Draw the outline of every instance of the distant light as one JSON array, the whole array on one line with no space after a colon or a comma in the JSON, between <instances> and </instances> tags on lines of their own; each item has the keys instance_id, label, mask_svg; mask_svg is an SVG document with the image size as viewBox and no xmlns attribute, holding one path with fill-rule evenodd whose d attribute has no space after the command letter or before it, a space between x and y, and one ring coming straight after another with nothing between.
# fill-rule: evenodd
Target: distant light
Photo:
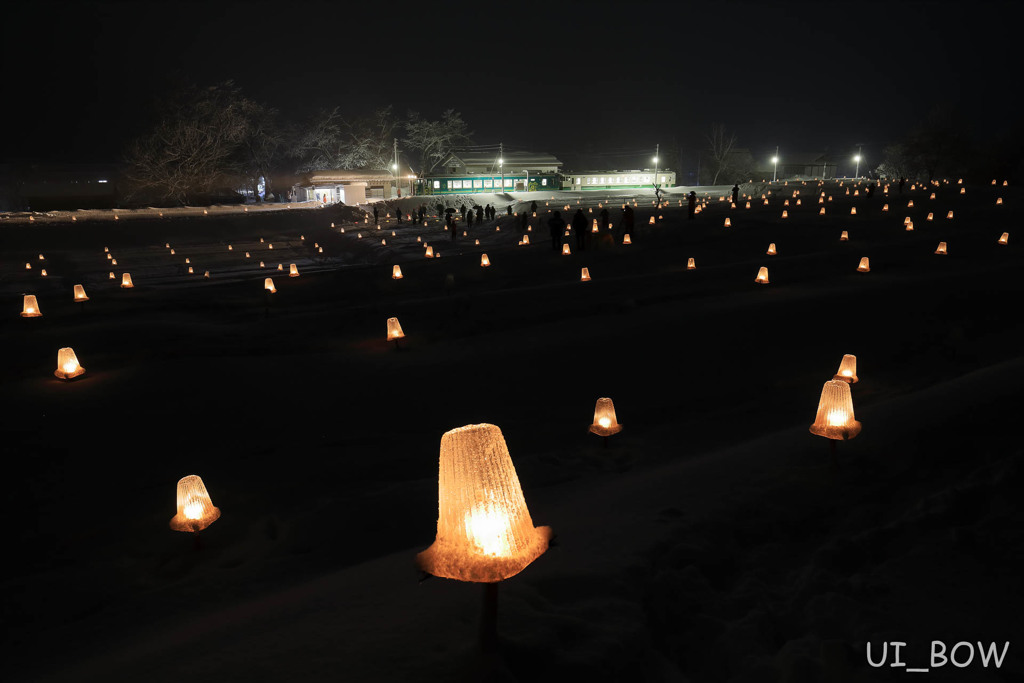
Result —
<instances>
[{"instance_id":1,"label":"distant light","mask_svg":"<svg viewBox=\"0 0 1024 683\"><path fill-rule=\"evenodd\" d=\"M658 163L659 160L657 156L653 157L653 163Z\"/></svg>"},{"instance_id":2,"label":"distant light","mask_svg":"<svg viewBox=\"0 0 1024 683\"><path fill-rule=\"evenodd\" d=\"M859 163L861 160L861 156L859 155L855 155L854 160L855 162Z\"/></svg>"},{"instance_id":3,"label":"distant light","mask_svg":"<svg viewBox=\"0 0 1024 683\"><path fill-rule=\"evenodd\" d=\"M779 159L776 155L775 157L772 158L772 162L774 163L778 163Z\"/></svg>"},{"instance_id":4,"label":"distant light","mask_svg":"<svg viewBox=\"0 0 1024 683\"><path fill-rule=\"evenodd\" d=\"M106 183L109 181L105 179L101 179L96 182L101 183Z\"/></svg>"},{"instance_id":5,"label":"distant light","mask_svg":"<svg viewBox=\"0 0 1024 683\"><path fill-rule=\"evenodd\" d=\"M393 163L391 167L392 167L393 170L397 170L398 167L396 163Z\"/></svg>"},{"instance_id":6,"label":"distant light","mask_svg":"<svg viewBox=\"0 0 1024 683\"><path fill-rule=\"evenodd\" d=\"M499 157L498 162L499 165L503 165L503 159Z\"/></svg>"}]
</instances>

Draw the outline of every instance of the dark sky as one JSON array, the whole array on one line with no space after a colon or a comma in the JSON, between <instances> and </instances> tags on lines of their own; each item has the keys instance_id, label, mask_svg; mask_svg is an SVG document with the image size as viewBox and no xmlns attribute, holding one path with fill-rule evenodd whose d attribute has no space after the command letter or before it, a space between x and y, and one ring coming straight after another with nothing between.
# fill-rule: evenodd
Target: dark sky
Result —
<instances>
[{"instance_id":1,"label":"dark sky","mask_svg":"<svg viewBox=\"0 0 1024 683\"><path fill-rule=\"evenodd\" d=\"M663 147L694 151L712 122L724 122L758 158L775 150L830 151L841 156L862 143L869 160L937 104L959 106L977 136L991 135L1019 122L1021 3L963 2L614 2L514 1L321 2L306 0L291 3L27 2L7 12L4 22L5 130L2 161L117 161L125 142L153 123L153 97L185 78L204 86L232 78L249 97L275 106L296 121L317 108L338 106L353 117L387 104L434 118L448 106L461 112L480 144L497 143L567 156L578 149L613 154Z\"/></svg>"}]
</instances>

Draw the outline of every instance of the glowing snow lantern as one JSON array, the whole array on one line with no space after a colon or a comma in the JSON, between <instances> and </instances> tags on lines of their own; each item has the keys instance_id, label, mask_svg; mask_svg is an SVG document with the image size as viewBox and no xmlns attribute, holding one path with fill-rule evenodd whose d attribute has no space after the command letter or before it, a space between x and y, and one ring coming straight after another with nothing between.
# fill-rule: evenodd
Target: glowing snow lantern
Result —
<instances>
[{"instance_id":1,"label":"glowing snow lantern","mask_svg":"<svg viewBox=\"0 0 1024 683\"><path fill-rule=\"evenodd\" d=\"M933 252L937 255L947 255L947 246L946 242L940 242L935 252Z\"/></svg>"},{"instance_id":2,"label":"glowing snow lantern","mask_svg":"<svg viewBox=\"0 0 1024 683\"><path fill-rule=\"evenodd\" d=\"M998 241L999 244L1004 245L1008 244L1008 232L1004 232L1001 236Z\"/></svg>"},{"instance_id":3,"label":"glowing snow lantern","mask_svg":"<svg viewBox=\"0 0 1024 683\"><path fill-rule=\"evenodd\" d=\"M627 232L623 237L622 243L625 245L629 245L631 244L631 240L630 236Z\"/></svg>"},{"instance_id":4,"label":"glowing snow lantern","mask_svg":"<svg viewBox=\"0 0 1024 683\"><path fill-rule=\"evenodd\" d=\"M1003 200L1000 196L1000 198L997 198L996 203L997 205L1001 205L1003 204Z\"/></svg>"},{"instance_id":5,"label":"glowing snow lantern","mask_svg":"<svg viewBox=\"0 0 1024 683\"><path fill-rule=\"evenodd\" d=\"M475 239L474 243L477 247L480 244L479 239Z\"/></svg>"},{"instance_id":6,"label":"glowing snow lantern","mask_svg":"<svg viewBox=\"0 0 1024 683\"><path fill-rule=\"evenodd\" d=\"M299 277L299 272L296 264L293 263L289 265L289 277Z\"/></svg>"},{"instance_id":7,"label":"glowing snow lantern","mask_svg":"<svg viewBox=\"0 0 1024 683\"><path fill-rule=\"evenodd\" d=\"M932 200L936 199L936 195L933 191L933 193L931 193L929 199Z\"/></svg>"},{"instance_id":8,"label":"glowing snow lantern","mask_svg":"<svg viewBox=\"0 0 1024 683\"><path fill-rule=\"evenodd\" d=\"M230 243L228 246L228 250L231 251L233 250L233 247Z\"/></svg>"},{"instance_id":9,"label":"glowing snow lantern","mask_svg":"<svg viewBox=\"0 0 1024 683\"><path fill-rule=\"evenodd\" d=\"M57 378L69 380L84 374L85 370L80 364L73 349L69 347L65 347L58 350L57 367L54 373Z\"/></svg>"},{"instance_id":10,"label":"glowing snow lantern","mask_svg":"<svg viewBox=\"0 0 1024 683\"><path fill-rule=\"evenodd\" d=\"M593 422L588 429L592 433L605 437L618 433L622 430L622 426L617 421L613 401L609 398L599 398L596 403Z\"/></svg>"},{"instance_id":11,"label":"glowing snow lantern","mask_svg":"<svg viewBox=\"0 0 1024 683\"><path fill-rule=\"evenodd\" d=\"M810 427L809 431L813 434L835 440L849 440L858 435L861 430L861 423L855 420L850 384L845 381L837 380L830 380L824 384L821 395L814 423Z\"/></svg>"},{"instance_id":12,"label":"glowing snow lantern","mask_svg":"<svg viewBox=\"0 0 1024 683\"><path fill-rule=\"evenodd\" d=\"M823 207L822 207L819 212L819 215L823 215L822 216L826 214L825 208Z\"/></svg>"},{"instance_id":13,"label":"glowing snow lantern","mask_svg":"<svg viewBox=\"0 0 1024 683\"><path fill-rule=\"evenodd\" d=\"M783 211L781 217L782 219L788 218L788 211L784 210Z\"/></svg>"},{"instance_id":14,"label":"glowing snow lantern","mask_svg":"<svg viewBox=\"0 0 1024 683\"><path fill-rule=\"evenodd\" d=\"M130 273L123 273L122 276L121 288L132 288L134 287Z\"/></svg>"},{"instance_id":15,"label":"glowing snow lantern","mask_svg":"<svg viewBox=\"0 0 1024 683\"><path fill-rule=\"evenodd\" d=\"M757 277L755 279L755 283L764 284L769 284L769 278L768 271L767 267L760 267Z\"/></svg>"},{"instance_id":16,"label":"glowing snow lantern","mask_svg":"<svg viewBox=\"0 0 1024 683\"><path fill-rule=\"evenodd\" d=\"M170 251L171 256L172 255L175 255L175 250L172 248Z\"/></svg>"},{"instance_id":17,"label":"glowing snow lantern","mask_svg":"<svg viewBox=\"0 0 1024 683\"><path fill-rule=\"evenodd\" d=\"M264 268L265 266L265 265L264 261L260 261L259 266L260 268Z\"/></svg>"},{"instance_id":18,"label":"glowing snow lantern","mask_svg":"<svg viewBox=\"0 0 1024 683\"><path fill-rule=\"evenodd\" d=\"M581 281L586 282L591 280L588 268L584 266L581 271Z\"/></svg>"},{"instance_id":19,"label":"glowing snow lantern","mask_svg":"<svg viewBox=\"0 0 1024 683\"><path fill-rule=\"evenodd\" d=\"M569 255L571 254L570 250L570 246L567 242L562 245L562 252L560 252L564 255Z\"/></svg>"},{"instance_id":20,"label":"glowing snow lantern","mask_svg":"<svg viewBox=\"0 0 1024 683\"><path fill-rule=\"evenodd\" d=\"M271 250L274 248L272 243L271 242L268 246L268 249Z\"/></svg>"},{"instance_id":21,"label":"glowing snow lantern","mask_svg":"<svg viewBox=\"0 0 1024 683\"><path fill-rule=\"evenodd\" d=\"M426 258L433 258L433 247L431 246L427 246L425 252L425 254Z\"/></svg>"},{"instance_id":22,"label":"glowing snow lantern","mask_svg":"<svg viewBox=\"0 0 1024 683\"><path fill-rule=\"evenodd\" d=\"M789 199L785 199L783 205L788 207L789 205Z\"/></svg>"},{"instance_id":23,"label":"glowing snow lantern","mask_svg":"<svg viewBox=\"0 0 1024 683\"><path fill-rule=\"evenodd\" d=\"M400 266L396 264L397 265L393 265L392 278L396 280L404 278Z\"/></svg>"},{"instance_id":24,"label":"glowing snow lantern","mask_svg":"<svg viewBox=\"0 0 1024 683\"><path fill-rule=\"evenodd\" d=\"M528 245L530 244L529 235L524 235L523 237L522 244L524 245Z\"/></svg>"},{"instance_id":25,"label":"glowing snow lantern","mask_svg":"<svg viewBox=\"0 0 1024 683\"><path fill-rule=\"evenodd\" d=\"M914 206L913 200L910 200L907 205L908 208L913 208Z\"/></svg>"},{"instance_id":26,"label":"glowing snow lantern","mask_svg":"<svg viewBox=\"0 0 1024 683\"><path fill-rule=\"evenodd\" d=\"M26 262L25 267L26 270L31 270L32 267L30 262Z\"/></svg>"},{"instance_id":27,"label":"glowing snow lantern","mask_svg":"<svg viewBox=\"0 0 1024 683\"><path fill-rule=\"evenodd\" d=\"M648 223L652 225L655 224L655 220L654 216L651 216Z\"/></svg>"},{"instance_id":28,"label":"glowing snow lantern","mask_svg":"<svg viewBox=\"0 0 1024 683\"><path fill-rule=\"evenodd\" d=\"M88 296L87 296L85 291L83 285L79 284L75 284L73 288L73 295L74 301L79 302L84 302L88 300Z\"/></svg>"},{"instance_id":29,"label":"glowing snow lantern","mask_svg":"<svg viewBox=\"0 0 1024 683\"><path fill-rule=\"evenodd\" d=\"M905 228L906 231L913 231L914 229L913 223L914 222L910 221L906 223Z\"/></svg>"},{"instance_id":30,"label":"glowing snow lantern","mask_svg":"<svg viewBox=\"0 0 1024 683\"><path fill-rule=\"evenodd\" d=\"M444 434L441 441L439 469L439 508L436 540L429 548L416 556L420 569L435 576L471 582L494 583L515 576L547 550L552 534L550 527L535 527L528 511L517 474L500 429L492 424L474 424L452 430Z\"/></svg>"},{"instance_id":31,"label":"glowing snow lantern","mask_svg":"<svg viewBox=\"0 0 1024 683\"><path fill-rule=\"evenodd\" d=\"M186 258L185 260L185 264L190 264L190 258Z\"/></svg>"},{"instance_id":32,"label":"glowing snow lantern","mask_svg":"<svg viewBox=\"0 0 1024 683\"><path fill-rule=\"evenodd\" d=\"M851 215L855 215L857 214L856 207L851 207Z\"/></svg>"},{"instance_id":33,"label":"glowing snow lantern","mask_svg":"<svg viewBox=\"0 0 1024 683\"><path fill-rule=\"evenodd\" d=\"M274 283L271 277L265 278L264 287L265 291L271 293L276 293L276 288Z\"/></svg>"},{"instance_id":34,"label":"glowing snow lantern","mask_svg":"<svg viewBox=\"0 0 1024 683\"><path fill-rule=\"evenodd\" d=\"M1005 179L1001 185L1005 187L1008 186L1008 181L1006 180Z\"/></svg>"},{"instance_id":35,"label":"glowing snow lantern","mask_svg":"<svg viewBox=\"0 0 1024 683\"><path fill-rule=\"evenodd\" d=\"M169 242L165 242L165 248L170 249L170 247Z\"/></svg>"},{"instance_id":36,"label":"glowing snow lantern","mask_svg":"<svg viewBox=\"0 0 1024 683\"><path fill-rule=\"evenodd\" d=\"M204 273L204 279L209 279L210 277L210 273L207 269Z\"/></svg>"},{"instance_id":37,"label":"glowing snow lantern","mask_svg":"<svg viewBox=\"0 0 1024 683\"><path fill-rule=\"evenodd\" d=\"M947 214L947 219L952 220L954 216L954 213L951 209Z\"/></svg>"},{"instance_id":38,"label":"glowing snow lantern","mask_svg":"<svg viewBox=\"0 0 1024 683\"><path fill-rule=\"evenodd\" d=\"M108 279L112 280L116 279L115 273L111 271L108 275Z\"/></svg>"},{"instance_id":39,"label":"glowing snow lantern","mask_svg":"<svg viewBox=\"0 0 1024 683\"><path fill-rule=\"evenodd\" d=\"M170 528L176 531L196 533L206 528L220 517L220 510L213 505L202 479L197 475L189 475L179 480L177 484L177 511L169 524Z\"/></svg>"},{"instance_id":40,"label":"glowing snow lantern","mask_svg":"<svg viewBox=\"0 0 1024 683\"><path fill-rule=\"evenodd\" d=\"M868 257L862 257L858 266L857 271L860 272L870 272L869 259Z\"/></svg>"},{"instance_id":41,"label":"glowing snow lantern","mask_svg":"<svg viewBox=\"0 0 1024 683\"><path fill-rule=\"evenodd\" d=\"M770 243L767 250L767 255L776 255L777 252L775 243Z\"/></svg>"},{"instance_id":42,"label":"glowing snow lantern","mask_svg":"<svg viewBox=\"0 0 1024 683\"><path fill-rule=\"evenodd\" d=\"M995 186L997 183L996 179L994 179L991 181L991 185Z\"/></svg>"},{"instance_id":43,"label":"glowing snow lantern","mask_svg":"<svg viewBox=\"0 0 1024 683\"><path fill-rule=\"evenodd\" d=\"M928 221L933 221L934 218L934 214L930 212L927 216L926 219Z\"/></svg>"},{"instance_id":44,"label":"glowing snow lantern","mask_svg":"<svg viewBox=\"0 0 1024 683\"><path fill-rule=\"evenodd\" d=\"M731 222L730 218L726 217L724 220L724 227L731 227Z\"/></svg>"},{"instance_id":45,"label":"glowing snow lantern","mask_svg":"<svg viewBox=\"0 0 1024 683\"><path fill-rule=\"evenodd\" d=\"M751 208L751 204L749 200L745 202L745 209L749 209Z\"/></svg>"},{"instance_id":46,"label":"glowing snow lantern","mask_svg":"<svg viewBox=\"0 0 1024 683\"><path fill-rule=\"evenodd\" d=\"M844 230L843 230L840 237L840 241L848 241L849 239L848 231Z\"/></svg>"},{"instance_id":47,"label":"glowing snow lantern","mask_svg":"<svg viewBox=\"0 0 1024 683\"><path fill-rule=\"evenodd\" d=\"M487 267L491 265L487 254L485 253L480 256L482 257L481 258L480 263L481 267Z\"/></svg>"},{"instance_id":48,"label":"glowing snow lantern","mask_svg":"<svg viewBox=\"0 0 1024 683\"><path fill-rule=\"evenodd\" d=\"M44 255L40 253L38 256L38 260L42 261L46 259L45 258Z\"/></svg>"},{"instance_id":49,"label":"glowing snow lantern","mask_svg":"<svg viewBox=\"0 0 1024 683\"><path fill-rule=\"evenodd\" d=\"M111 258L111 265L117 266L117 262L116 258Z\"/></svg>"},{"instance_id":50,"label":"glowing snow lantern","mask_svg":"<svg viewBox=\"0 0 1024 683\"><path fill-rule=\"evenodd\" d=\"M392 317L387 320L387 341L396 341L405 337L405 336L397 317Z\"/></svg>"},{"instance_id":51,"label":"glowing snow lantern","mask_svg":"<svg viewBox=\"0 0 1024 683\"><path fill-rule=\"evenodd\" d=\"M283 271L283 264L279 263L277 269L279 271Z\"/></svg>"},{"instance_id":52,"label":"glowing snow lantern","mask_svg":"<svg viewBox=\"0 0 1024 683\"><path fill-rule=\"evenodd\" d=\"M696 268L695 263L695 259L691 257L687 259L687 268L688 270L692 270Z\"/></svg>"},{"instance_id":53,"label":"glowing snow lantern","mask_svg":"<svg viewBox=\"0 0 1024 683\"><path fill-rule=\"evenodd\" d=\"M189 266L188 270L188 274L193 274L193 266ZM261 268L262 266L262 261L261 263Z\"/></svg>"},{"instance_id":54,"label":"glowing snow lantern","mask_svg":"<svg viewBox=\"0 0 1024 683\"><path fill-rule=\"evenodd\" d=\"M250 252L246 251L248 252L245 252L245 257L246 259L250 258Z\"/></svg>"},{"instance_id":55,"label":"glowing snow lantern","mask_svg":"<svg viewBox=\"0 0 1024 683\"><path fill-rule=\"evenodd\" d=\"M856 372L856 356L851 354L844 354L839 368L834 378L840 380L850 383L858 383L858 378Z\"/></svg>"},{"instance_id":56,"label":"glowing snow lantern","mask_svg":"<svg viewBox=\"0 0 1024 683\"><path fill-rule=\"evenodd\" d=\"M40 273L40 274L42 277L46 277L47 276L47 272L46 269L42 269Z\"/></svg>"},{"instance_id":57,"label":"glowing snow lantern","mask_svg":"<svg viewBox=\"0 0 1024 683\"><path fill-rule=\"evenodd\" d=\"M961 187L960 192L961 195L964 195L966 191L966 189L965 187Z\"/></svg>"},{"instance_id":58,"label":"glowing snow lantern","mask_svg":"<svg viewBox=\"0 0 1024 683\"><path fill-rule=\"evenodd\" d=\"M23 300L23 310L20 315L23 317L41 317L42 315L35 295L24 295Z\"/></svg>"}]
</instances>

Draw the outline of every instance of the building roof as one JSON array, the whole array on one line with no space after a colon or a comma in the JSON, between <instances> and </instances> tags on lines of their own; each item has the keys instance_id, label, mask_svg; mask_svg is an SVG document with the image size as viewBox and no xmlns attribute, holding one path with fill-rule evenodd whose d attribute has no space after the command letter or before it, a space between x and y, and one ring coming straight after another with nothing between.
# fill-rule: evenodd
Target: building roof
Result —
<instances>
[{"instance_id":1,"label":"building roof","mask_svg":"<svg viewBox=\"0 0 1024 683\"><path fill-rule=\"evenodd\" d=\"M431 171L450 166L450 162L453 158L458 159L464 166L484 166L489 168L493 167L495 173L499 169L498 162L499 157L503 159L503 165L505 169L511 172L525 168L533 168L543 166L561 166L562 162L553 155L540 153L507 151L500 154L496 151L479 152L475 151L462 151L456 150L449 154L431 168Z\"/></svg>"},{"instance_id":2,"label":"building roof","mask_svg":"<svg viewBox=\"0 0 1024 683\"><path fill-rule=\"evenodd\" d=\"M391 170L385 169L327 169L314 171L303 174L300 179L306 184L321 184L366 181L392 181L396 179L396 175ZM411 175L411 171L407 167L400 169L398 177Z\"/></svg>"}]
</instances>

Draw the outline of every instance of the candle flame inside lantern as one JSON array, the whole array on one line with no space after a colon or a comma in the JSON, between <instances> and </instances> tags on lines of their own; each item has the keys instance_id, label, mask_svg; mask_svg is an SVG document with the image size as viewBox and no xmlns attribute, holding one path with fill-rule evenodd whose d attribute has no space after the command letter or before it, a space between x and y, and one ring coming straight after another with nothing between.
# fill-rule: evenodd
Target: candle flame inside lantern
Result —
<instances>
[{"instance_id":1,"label":"candle flame inside lantern","mask_svg":"<svg viewBox=\"0 0 1024 683\"><path fill-rule=\"evenodd\" d=\"M767 250L767 255L776 255L777 252L775 243L770 243Z\"/></svg>"},{"instance_id":2,"label":"candle flame inside lantern","mask_svg":"<svg viewBox=\"0 0 1024 683\"><path fill-rule=\"evenodd\" d=\"M178 481L176 494L177 502L177 513L170 521L169 525L172 530L195 533L206 528L220 517L220 510L213 505L208 492L201 478L196 475L189 475Z\"/></svg>"},{"instance_id":3,"label":"candle flame inside lantern","mask_svg":"<svg viewBox=\"0 0 1024 683\"><path fill-rule=\"evenodd\" d=\"M401 269L399 265L394 265L393 267L392 278L396 280L398 279L402 279L403 275Z\"/></svg>"},{"instance_id":4,"label":"candle flame inside lantern","mask_svg":"<svg viewBox=\"0 0 1024 683\"><path fill-rule=\"evenodd\" d=\"M857 271L860 272L869 272L870 270L869 261L869 257L862 257L858 266Z\"/></svg>"},{"instance_id":5,"label":"candle flame inside lantern","mask_svg":"<svg viewBox=\"0 0 1024 683\"><path fill-rule=\"evenodd\" d=\"M614 405L612 399L605 397L597 399L595 406L593 423L589 426L588 430L592 433L606 437L618 433L622 430L622 426L617 421Z\"/></svg>"},{"instance_id":6,"label":"candle flame inside lantern","mask_svg":"<svg viewBox=\"0 0 1024 683\"><path fill-rule=\"evenodd\" d=\"M425 252L426 259L427 258L433 258L434 254L433 251L433 247L429 246L427 246Z\"/></svg>"},{"instance_id":7,"label":"candle flame inside lantern","mask_svg":"<svg viewBox=\"0 0 1024 683\"><path fill-rule=\"evenodd\" d=\"M272 279L273 278L267 277L265 280L264 287L267 292L272 293L276 293L276 288Z\"/></svg>"},{"instance_id":8,"label":"candle flame inside lantern","mask_svg":"<svg viewBox=\"0 0 1024 683\"><path fill-rule=\"evenodd\" d=\"M56 377L63 379L71 379L82 375L86 370L81 366L73 349L69 347L65 347L58 350L57 368L54 373Z\"/></svg>"},{"instance_id":9,"label":"candle flame inside lantern","mask_svg":"<svg viewBox=\"0 0 1024 683\"><path fill-rule=\"evenodd\" d=\"M688 270L692 270L696 268L695 263L695 259L691 257L689 257L687 263L687 268Z\"/></svg>"},{"instance_id":10,"label":"candle flame inside lantern","mask_svg":"<svg viewBox=\"0 0 1024 683\"><path fill-rule=\"evenodd\" d=\"M74 301L87 301L88 299L84 289L83 285L79 284L75 284L73 289L74 293Z\"/></svg>"},{"instance_id":11,"label":"candle flame inside lantern","mask_svg":"<svg viewBox=\"0 0 1024 683\"><path fill-rule=\"evenodd\" d=\"M760 267L757 277L755 278L755 282L761 284L767 284L770 282L767 267Z\"/></svg>"},{"instance_id":12,"label":"candle flame inside lantern","mask_svg":"<svg viewBox=\"0 0 1024 683\"><path fill-rule=\"evenodd\" d=\"M731 227L731 222L730 218L726 217L724 220L724 227Z\"/></svg>"},{"instance_id":13,"label":"candle flame inside lantern","mask_svg":"<svg viewBox=\"0 0 1024 683\"><path fill-rule=\"evenodd\" d=\"M568 243L564 243L562 246L562 254L565 255L569 255L571 254L570 249L570 247Z\"/></svg>"},{"instance_id":14,"label":"candle flame inside lantern","mask_svg":"<svg viewBox=\"0 0 1024 683\"><path fill-rule=\"evenodd\" d=\"M481 259L480 263L481 267L486 267L490 266L490 262L487 254L485 253L481 255Z\"/></svg>"},{"instance_id":15,"label":"candle flame inside lantern","mask_svg":"<svg viewBox=\"0 0 1024 683\"><path fill-rule=\"evenodd\" d=\"M436 576L466 581L490 583L503 580L517 574L546 551L551 535L550 527L535 527L529 513L516 472L500 429L494 425L481 424L467 426L447 432L442 438L439 468L437 537L433 545L417 556L417 562L422 569Z\"/></svg>"},{"instance_id":16,"label":"candle flame inside lantern","mask_svg":"<svg viewBox=\"0 0 1024 683\"><path fill-rule=\"evenodd\" d=\"M132 288L134 287L130 273L123 273L122 276L121 288Z\"/></svg>"},{"instance_id":17,"label":"candle flame inside lantern","mask_svg":"<svg viewBox=\"0 0 1024 683\"><path fill-rule=\"evenodd\" d=\"M1008 232L1004 232L1001 236L998 241L999 244L1004 245L1008 244Z\"/></svg>"},{"instance_id":18,"label":"candle flame inside lantern","mask_svg":"<svg viewBox=\"0 0 1024 683\"><path fill-rule=\"evenodd\" d=\"M588 268L586 267L582 267L581 274L581 281L590 281L591 279Z\"/></svg>"},{"instance_id":19,"label":"candle flame inside lantern","mask_svg":"<svg viewBox=\"0 0 1024 683\"><path fill-rule=\"evenodd\" d=\"M861 424L855 419L849 382L834 379L824 383L814 423L810 427L809 431L813 434L835 440L846 440L854 438L861 430Z\"/></svg>"},{"instance_id":20,"label":"candle flame inside lantern","mask_svg":"<svg viewBox=\"0 0 1024 683\"><path fill-rule=\"evenodd\" d=\"M858 380L857 373L856 356L851 354L844 354L836 376L852 383L856 383Z\"/></svg>"},{"instance_id":21,"label":"candle flame inside lantern","mask_svg":"<svg viewBox=\"0 0 1024 683\"><path fill-rule=\"evenodd\" d=\"M622 243L625 245L630 245L631 243L631 239L630 235L628 233L624 234Z\"/></svg>"},{"instance_id":22,"label":"candle flame inside lantern","mask_svg":"<svg viewBox=\"0 0 1024 683\"><path fill-rule=\"evenodd\" d=\"M289 265L289 277L299 277L299 272L296 264L293 263Z\"/></svg>"},{"instance_id":23,"label":"candle flame inside lantern","mask_svg":"<svg viewBox=\"0 0 1024 683\"><path fill-rule=\"evenodd\" d=\"M392 317L387 320L387 340L390 341L397 339L404 338L405 336L397 317Z\"/></svg>"},{"instance_id":24,"label":"candle flame inside lantern","mask_svg":"<svg viewBox=\"0 0 1024 683\"><path fill-rule=\"evenodd\" d=\"M41 313L38 305L36 295L24 295L23 300L23 310L21 313L21 317L41 317Z\"/></svg>"}]
</instances>

